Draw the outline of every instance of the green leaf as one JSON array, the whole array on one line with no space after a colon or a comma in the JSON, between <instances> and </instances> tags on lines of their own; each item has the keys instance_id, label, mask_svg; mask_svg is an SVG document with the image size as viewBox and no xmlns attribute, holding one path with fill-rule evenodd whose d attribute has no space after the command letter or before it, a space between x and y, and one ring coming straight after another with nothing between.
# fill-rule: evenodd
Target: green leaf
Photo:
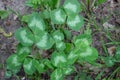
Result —
<instances>
[{"instance_id":1,"label":"green leaf","mask_svg":"<svg viewBox=\"0 0 120 80\"><path fill-rule=\"evenodd\" d=\"M17 49L16 53L19 57L18 56L19 61L23 61L30 53L31 52L31 48L30 47L26 47L20 44L17 45Z\"/></svg>"},{"instance_id":2,"label":"green leaf","mask_svg":"<svg viewBox=\"0 0 120 80\"><path fill-rule=\"evenodd\" d=\"M84 60L90 62L91 62L97 59L98 57L98 52L95 48L91 47L87 47L86 49L80 49L79 56L79 60Z\"/></svg>"},{"instance_id":3,"label":"green leaf","mask_svg":"<svg viewBox=\"0 0 120 80\"><path fill-rule=\"evenodd\" d=\"M66 43L66 45L65 52L68 53L73 49L73 44L71 43Z\"/></svg>"},{"instance_id":4,"label":"green leaf","mask_svg":"<svg viewBox=\"0 0 120 80\"><path fill-rule=\"evenodd\" d=\"M79 0L65 0L64 5L63 6L67 14L67 15L71 15L78 14L81 10L80 2L77 1Z\"/></svg>"},{"instance_id":5,"label":"green leaf","mask_svg":"<svg viewBox=\"0 0 120 80\"><path fill-rule=\"evenodd\" d=\"M75 80L93 80L90 75L89 77L87 74L88 73L82 72L80 72L80 74L79 72L75 78Z\"/></svg>"},{"instance_id":6,"label":"green leaf","mask_svg":"<svg viewBox=\"0 0 120 80\"><path fill-rule=\"evenodd\" d=\"M24 60L23 67L26 74L31 75L35 72L35 68L33 63L33 59L29 58L27 58Z\"/></svg>"},{"instance_id":7,"label":"green leaf","mask_svg":"<svg viewBox=\"0 0 120 80\"><path fill-rule=\"evenodd\" d=\"M75 68L74 66L68 66L63 68L63 72L65 75L69 75L70 74L73 72L74 72Z\"/></svg>"},{"instance_id":8,"label":"green leaf","mask_svg":"<svg viewBox=\"0 0 120 80\"><path fill-rule=\"evenodd\" d=\"M85 39L89 40L89 44L93 43L92 42L92 38L90 37L92 37L90 33L89 34L87 33L83 33L85 34L81 34L75 37L75 41L76 39L80 39L87 38Z\"/></svg>"},{"instance_id":9,"label":"green leaf","mask_svg":"<svg viewBox=\"0 0 120 80\"><path fill-rule=\"evenodd\" d=\"M54 8L52 9L59 8L60 4L60 0L48 0L52 2L51 3L50 7Z\"/></svg>"},{"instance_id":10,"label":"green leaf","mask_svg":"<svg viewBox=\"0 0 120 80\"><path fill-rule=\"evenodd\" d=\"M89 28L91 27L87 27L85 31L84 29L84 32L83 36L89 37L93 37L91 36L92 32L93 31ZM86 25L89 26L90 26L90 24ZM80 36L81 36L81 35L80 34Z\"/></svg>"},{"instance_id":11,"label":"green leaf","mask_svg":"<svg viewBox=\"0 0 120 80\"><path fill-rule=\"evenodd\" d=\"M42 0L27 0L25 3L25 5L33 8L37 8L41 3Z\"/></svg>"},{"instance_id":12,"label":"green leaf","mask_svg":"<svg viewBox=\"0 0 120 80\"><path fill-rule=\"evenodd\" d=\"M117 61L120 62L120 47L117 47L116 51L115 56L114 56Z\"/></svg>"},{"instance_id":13,"label":"green leaf","mask_svg":"<svg viewBox=\"0 0 120 80\"><path fill-rule=\"evenodd\" d=\"M68 27L73 30L79 31L82 26L84 25L84 21L82 16L78 15L73 16L75 15L70 15L72 16L68 16L67 23Z\"/></svg>"},{"instance_id":14,"label":"green leaf","mask_svg":"<svg viewBox=\"0 0 120 80\"><path fill-rule=\"evenodd\" d=\"M34 39L33 41L33 35L32 34L28 29L24 28L19 28L17 31L16 29L15 36L18 41L20 41L21 44L25 46L32 46L33 44Z\"/></svg>"},{"instance_id":15,"label":"green leaf","mask_svg":"<svg viewBox=\"0 0 120 80\"><path fill-rule=\"evenodd\" d=\"M33 32L35 34L39 34L40 32L45 30L46 26L43 19L41 18L40 14L36 13L34 13L31 15L30 22L28 24L30 28Z\"/></svg>"},{"instance_id":16,"label":"green leaf","mask_svg":"<svg viewBox=\"0 0 120 80\"><path fill-rule=\"evenodd\" d=\"M98 5L99 5L105 2L106 1L108 0L99 0L97 1Z\"/></svg>"},{"instance_id":17,"label":"green leaf","mask_svg":"<svg viewBox=\"0 0 120 80\"><path fill-rule=\"evenodd\" d=\"M110 56L104 58L106 66L111 67L115 64L114 63L113 57L108 57Z\"/></svg>"},{"instance_id":18,"label":"green leaf","mask_svg":"<svg viewBox=\"0 0 120 80\"><path fill-rule=\"evenodd\" d=\"M75 42L75 46L80 48L84 48L85 45L85 47L90 45L88 40L85 38L81 39L77 39Z\"/></svg>"},{"instance_id":19,"label":"green leaf","mask_svg":"<svg viewBox=\"0 0 120 80\"><path fill-rule=\"evenodd\" d=\"M72 35L70 31L65 29L63 30L64 32L64 36L65 34L66 39L71 40Z\"/></svg>"},{"instance_id":20,"label":"green leaf","mask_svg":"<svg viewBox=\"0 0 120 80\"><path fill-rule=\"evenodd\" d=\"M39 73L45 72L44 71L44 67L46 66L42 63L41 63L37 60L33 60L33 64L35 68L36 68Z\"/></svg>"},{"instance_id":21,"label":"green leaf","mask_svg":"<svg viewBox=\"0 0 120 80\"><path fill-rule=\"evenodd\" d=\"M30 19L30 16L32 15L23 15L21 21L28 23Z\"/></svg>"},{"instance_id":22,"label":"green leaf","mask_svg":"<svg viewBox=\"0 0 120 80\"><path fill-rule=\"evenodd\" d=\"M3 19L7 18L10 12L5 10L0 10L0 18Z\"/></svg>"},{"instance_id":23,"label":"green leaf","mask_svg":"<svg viewBox=\"0 0 120 80\"><path fill-rule=\"evenodd\" d=\"M12 72L10 71L6 71L5 74L5 78L10 78L12 76Z\"/></svg>"},{"instance_id":24,"label":"green leaf","mask_svg":"<svg viewBox=\"0 0 120 80\"><path fill-rule=\"evenodd\" d=\"M7 65L7 69L12 71L12 72L16 73L20 70L21 64L21 63L18 59L18 55L14 54L10 56L9 56L7 60L6 61Z\"/></svg>"},{"instance_id":25,"label":"green leaf","mask_svg":"<svg viewBox=\"0 0 120 80\"><path fill-rule=\"evenodd\" d=\"M43 5L48 8L48 7L51 8L52 8L53 4L53 2L52 4L53 0L42 0L42 5Z\"/></svg>"},{"instance_id":26,"label":"green leaf","mask_svg":"<svg viewBox=\"0 0 120 80\"><path fill-rule=\"evenodd\" d=\"M50 77L50 80L65 80L63 79L64 77L62 69L55 69L57 70L53 71Z\"/></svg>"},{"instance_id":27,"label":"green leaf","mask_svg":"<svg viewBox=\"0 0 120 80\"><path fill-rule=\"evenodd\" d=\"M81 34L76 37L74 37L73 43L74 43L76 48L85 48L91 45L92 43L92 41L91 34Z\"/></svg>"},{"instance_id":28,"label":"green leaf","mask_svg":"<svg viewBox=\"0 0 120 80\"><path fill-rule=\"evenodd\" d=\"M89 46L90 46L90 40L89 42L87 38L82 38L84 39L77 39L74 43L77 48L85 48Z\"/></svg>"},{"instance_id":29,"label":"green leaf","mask_svg":"<svg viewBox=\"0 0 120 80\"><path fill-rule=\"evenodd\" d=\"M42 14L45 19L51 18L50 17L50 12L48 10L44 10Z\"/></svg>"},{"instance_id":30,"label":"green leaf","mask_svg":"<svg viewBox=\"0 0 120 80\"><path fill-rule=\"evenodd\" d=\"M78 58L79 56L79 54L78 54L80 50L76 48L74 48L69 54L67 60L68 60L67 63L71 65L72 63L73 65Z\"/></svg>"},{"instance_id":31,"label":"green leaf","mask_svg":"<svg viewBox=\"0 0 120 80\"><path fill-rule=\"evenodd\" d=\"M62 9L56 9L52 11L51 14L51 21L55 24L61 24L65 23L66 18L66 14L65 13Z\"/></svg>"},{"instance_id":32,"label":"green leaf","mask_svg":"<svg viewBox=\"0 0 120 80\"><path fill-rule=\"evenodd\" d=\"M54 68L50 60L46 59L43 59L43 62L48 68L53 69L54 69Z\"/></svg>"},{"instance_id":33,"label":"green leaf","mask_svg":"<svg viewBox=\"0 0 120 80\"><path fill-rule=\"evenodd\" d=\"M15 52L19 55L26 53L29 54L31 52L31 48L29 47L23 46L22 44L18 44L17 47L17 51Z\"/></svg>"},{"instance_id":34,"label":"green leaf","mask_svg":"<svg viewBox=\"0 0 120 80\"><path fill-rule=\"evenodd\" d=\"M54 31L52 35L55 41L58 42L63 40L64 38L64 34L59 30L55 30L57 31Z\"/></svg>"},{"instance_id":35,"label":"green leaf","mask_svg":"<svg viewBox=\"0 0 120 80\"><path fill-rule=\"evenodd\" d=\"M51 48L53 46L54 42L55 41L51 38L53 37L49 37L51 36L46 32L44 32L40 31L42 32L38 35L35 35L36 46L41 49L42 49L46 50Z\"/></svg>"},{"instance_id":36,"label":"green leaf","mask_svg":"<svg viewBox=\"0 0 120 80\"><path fill-rule=\"evenodd\" d=\"M56 44L56 48L60 51L62 51L66 48L66 44L65 43L60 41L61 42L57 42Z\"/></svg>"},{"instance_id":37,"label":"green leaf","mask_svg":"<svg viewBox=\"0 0 120 80\"><path fill-rule=\"evenodd\" d=\"M66 53L60 52L55 52L57 51L53 52L51 56L51 60L52 64L56 67L61 67L65 66L67 62L67 58L65 54Z\"/></svg>"}]
</instances>

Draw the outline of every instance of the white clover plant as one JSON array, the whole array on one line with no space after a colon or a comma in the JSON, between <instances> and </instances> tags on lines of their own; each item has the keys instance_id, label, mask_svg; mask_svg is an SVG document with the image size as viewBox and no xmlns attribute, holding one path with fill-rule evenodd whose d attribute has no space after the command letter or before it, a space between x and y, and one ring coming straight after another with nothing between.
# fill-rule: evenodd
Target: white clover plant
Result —
<instances>
[{"instance_id":1,"label":"white clover plant","mask_svg":"<svg viewBox=\"0 0 120 80\"><path fill-rule=\"evenodd\" d=\"M21 20L21 21L25 23L25 25L15 31L15 37L19 42L18 46L17 44L17 49L15 53L9 56L6 62L7 64L7 69L6 73L7 77L9 77L13 74L17 74L23 67L24 72L28 75L35 75L36 73L40 74L44 73L49 70L53 72L51 73L50 74L50 80L64 80L65 75L68 75L75 71L74 63L78 61L93 62L97 59L98 55L98 53L96 49L91 46L92 42L91 35L90 31L88 34L87 32L78 35L73 38L71 33L70 30L78 31L83 27L84 23L83 17L79 14L81 10L80 2L76 0L65 0L63 4L64 5L60 5L60 0L27 0L25 4L35 9L42 6L40 12L34 12L28 15L24 15ZM47 57L42 57L39 51L51 51L49 58ZM36 56L38 53L40 56Z\"/></svg>"}]
</instances>

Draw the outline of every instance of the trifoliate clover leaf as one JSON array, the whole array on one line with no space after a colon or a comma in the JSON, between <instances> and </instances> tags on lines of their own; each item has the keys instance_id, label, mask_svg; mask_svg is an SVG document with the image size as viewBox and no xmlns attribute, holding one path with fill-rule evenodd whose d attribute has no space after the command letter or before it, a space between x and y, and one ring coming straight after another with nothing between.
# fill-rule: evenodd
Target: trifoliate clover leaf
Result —
<instances>
[{"instance_id":1,"label":"trifoliate clover leaf","mask_svg":"<svg viewBox=\"0 0 120 80\"><path fill-rule=\"evenodd\" d=\"M53 71L50 77L51 80L64 80L63 77L64 79L63 70L61 69L55 69L57 70Z\"/></svg>"},{"instance_id":2,"label":"trifoliate clover leaf","mask_svg":"<svg viewBox=\"0 0 120 80\"><path fill-rule=\"evenodd\" d=\"M55 52L57 51L53 52L51 56L51 60L52 64L56 67L62 67L66 65L67 59L67 58L64 52Z\"/></svg>"},{"instance_id":3,"label":"trifoliate clover leaf","mask_svg":"<svg viewBox=\"0 0 120 80\"><path fill-rule=\"evenodd\" d=\"M29 58L27 58L24 60L23 67L26 74L31 75L34 73L35 69L33 62L33 59Z\"/></svg>"},{"instance_id":4,"label":"trifoliate clover leaf","mask_svg":"<svg viewBox=\"0 0 120 80\"><path fill-rule=\"evenodd\" d=\"M59 51L63 51L66 47L65 43L63 42L56 42L56 47Z\"/></svg>"},{"instance_id":5,"label":"trifoliate clover leaf","mask_svg":"<svg viewBox=\"0 0 120 80\"><path fill-rule=\"evenodd\" d=\"M84 60L90 62L91 62L97 59L98 57L98 52L95 48L91 47L87 47L86 49L80 49L79 56L79 60Z\"/></svg>"},{"instance_id":6,"label":"trifoliate clover leaf","mask_svg":"<svg viewBox=\"0 0 120 80\"><path fill-rule=\"evenodd\" d=\"M21 63L18 58L18 55L14 54L10 56L9 56L6 62L7 62L7 69L13 71L15 73L16 73L20 70L21 64Z\"/></svg>"},{"instance_id":7,"label":"trifoliate clover leaf","mask_svg":"<svg viewBox=\"0 0 120 80\"><path fill-rule=\"evenodd\" d=\"M79 0L65 0L64 5L63 6L68 16L69 15L78 14L81 10L80 2L77 1Z\"/></svg>"},{"instance_id":8,"label":"trifoliate clover leaf","mask_svg":"<svg viewBox=\"0 0 120 80\"><path fill-rule=\"evenodd\" d=\"M46 27L44 21L40 16L41 15L37 13L33 13L31 16L30 21L28 24L30 28L33 32L34 33L36 34L40 32L40 31L44 31Z\"/></svg>"},{"instance_id":9,"label":"trifoliate clover leaf","mask_svg":"<svg viewBox=\"0 0 120 80\"><path fill-rule=\"evenodd\" d=\"M64 39L64 34L59 30L55 30L57 31L54 31L52 35L55 41L58 42Z\"/></svg>"},{"instance_id":10,"label":"trifoliate clover leaf","mask_svg":"<svg viewBox=\"0 0 120 80\"><path fill-rule=\"evenodd\" d=\"M35 35L35 42L37 43L35 43L38 48L46 50L51 48L53 46L54 42L54 41L50 35L46 32L42 32L41 30L40 34Z\"/></svg>"},{"instance_id":11,"label":"trifoliate clover leaf","mask_svg":"<svg viewBox=\"0 0 120 80\"><path fill-rule=\"evenodd\" d=\"M28 29L24 28L19 28L17 31L16 29L15 36L18 41L20 41L21 44L25 46L32 46L33 44L34 39L33 41L33 35Z\"/></svg>"},{"instance_id":12,"label":"trifoliate clover leaf","mask_svg":"<svg viewBox=\"0 0 120 80\"><path fill-rule=\"evenodd\" d=\"M73 30L79 31L82 26L84 25L84 21L82 16L78 15L73 16L75 15L71 16L68 16L67 23L68 27Z\"/></svg>"},{"instance_id":13,"label":"trifoliate clover leaf","mask_svg":"<svg viewBox=\"0 0 120 80\"><path fill-rule=\"evenodd\" d=\"M50 17L51 15L51 21L55 24L63 24L64 23L66 19L66 15L64 11L61 9L56 9L52 11Z\"/></svg>"}]
</instances>

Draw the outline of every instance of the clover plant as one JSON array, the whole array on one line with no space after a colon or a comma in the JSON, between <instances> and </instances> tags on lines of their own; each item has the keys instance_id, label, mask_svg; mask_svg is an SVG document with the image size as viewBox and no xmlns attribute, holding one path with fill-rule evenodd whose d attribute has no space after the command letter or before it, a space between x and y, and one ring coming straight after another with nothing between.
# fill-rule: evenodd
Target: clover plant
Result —
<instances>
[{"instance_id":1,"label":"clover plant","mask_svg":"<svg viewBox=\"0 0 120 80\"><path fill-rule=\"evenodd\" d=\"M25 4L36 10L37 9L39 8L41 10L38 12L32 12L31 14L25 15L22 17L21 21L24 22L24 26L16 30L15 34L15 38L20 42L17 46L16 52L8 57L7 62L6 60L7 65L6 76L9 77L16 74L22 69L23 69L27 76L28 75L35 75L36 73L40 74L45 73L48 71L50 72L50 79L53 80L64 80L64 77L72 73L76 70L74 66L75 62L93 62L97 59L98 55L98 53L96 49L91 46L92 42L91 32L90 29L85 30L83 34L76 35L76 36L71 34L70 30L72 30L79 31L84 24L84 22L83 18L79 13L81 12L81 8L80 4L81 3L76 0L65 0L62 6L60 3L60 0L27 0ZM42 56L46 50L48 55L51 55L47 57Z\"/></svg>"}]
</instances>

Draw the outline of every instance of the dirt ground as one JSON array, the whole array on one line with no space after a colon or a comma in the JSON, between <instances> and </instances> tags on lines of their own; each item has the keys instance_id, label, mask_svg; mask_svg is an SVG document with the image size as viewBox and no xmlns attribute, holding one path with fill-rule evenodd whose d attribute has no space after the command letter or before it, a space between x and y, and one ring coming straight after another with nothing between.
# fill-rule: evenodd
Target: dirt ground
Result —
<instances>
[{"instance_id":1,"label":"dirt ground","mask_svg":"<svg viewBox=\"0 0 120 80\"><path fill-rule=\"evenodd\" d=\"M14 37L13 35L14 35L15 30L21 26L18 20L14 18L17 16L13 14L11 14L8 18L4 20L0 20L0 29L2 29L7 33L9 34L11 31L12 35L13 36L7 37L5 37L1 32L0 35L0 63L5 64L5 61L7 57L15 51L15 46L17 43L17 42ZM15 12L19 12L20 14L24 14L28 11L26 11L27 9L24 4L25 0L0 0L0 10L7 10L9 8L13 9ZM4 74L4 70L2 69L0 69L0 80L4 80L3 78Z\"/></svg>"},{"instance_id":2,"label":"dirt ground","mask_svg":"<svg viewBox=\"0 0 120 80\"><path fill-rule=\"evenodd\" d=\"M7 37L5 37L1 32L0 35L0 63L4 64L4 65L1 66L5 66L5 62L6 58L11 54L14 53L16 48L15 47L17 43L17 42L14 37L14 33L16 29L17 29L21 26L19 20L18 20L16 15L15 14L11 14L7 19L1 20L0 21L0 29L3 29L6 33L10 33L11 31L12 35L13 36ZM108 25L112 25L114 28L114 26L120 29L120 17L116 16L117 15L113 12L117 10L119 13L120 11L120 3L115 3L119 5L116 7L109 2L112 0L108 0L107 2L102 4L102 5L95 9L94 8L94 12L96 16L97 23L101 28L102 29L104 30L106 25L105 23L107 23L107 27ZM9 8L13 9L15 12L19 12L21 14L25 14L29 12L29 8L24 5L25 1L26 0L0 0L0 10L7 10ZM107 42L111 41L105 36L105 33L101 32L96 33L95 34L96 30L93 30L93 33L95 33L93 36L93 45L98 51L100 55L104 55L104 50L103 52L102 44L100 40L101 36L103 36L103 40L106 42ZM117 41L120 41L120 31L111 31L112 35L113 35L112 38L113 38ZM0 80L5 80L3 79L4 75L4 71L3 68L0 67ZM67 80L74 80L70 77L68 77ZM115 45L109 45L107 47L109 48L110 47ZM107 71L110 72L108 71L110 70L106 69L105 69L107 73ZM103 22L102 20L104 19L105 21ZM78 69L80 68L76 65L78 68ZM117 36L115 35L118 34ZM12 78L11 80L13 80Z\"/></svg>"}]
</instances>

